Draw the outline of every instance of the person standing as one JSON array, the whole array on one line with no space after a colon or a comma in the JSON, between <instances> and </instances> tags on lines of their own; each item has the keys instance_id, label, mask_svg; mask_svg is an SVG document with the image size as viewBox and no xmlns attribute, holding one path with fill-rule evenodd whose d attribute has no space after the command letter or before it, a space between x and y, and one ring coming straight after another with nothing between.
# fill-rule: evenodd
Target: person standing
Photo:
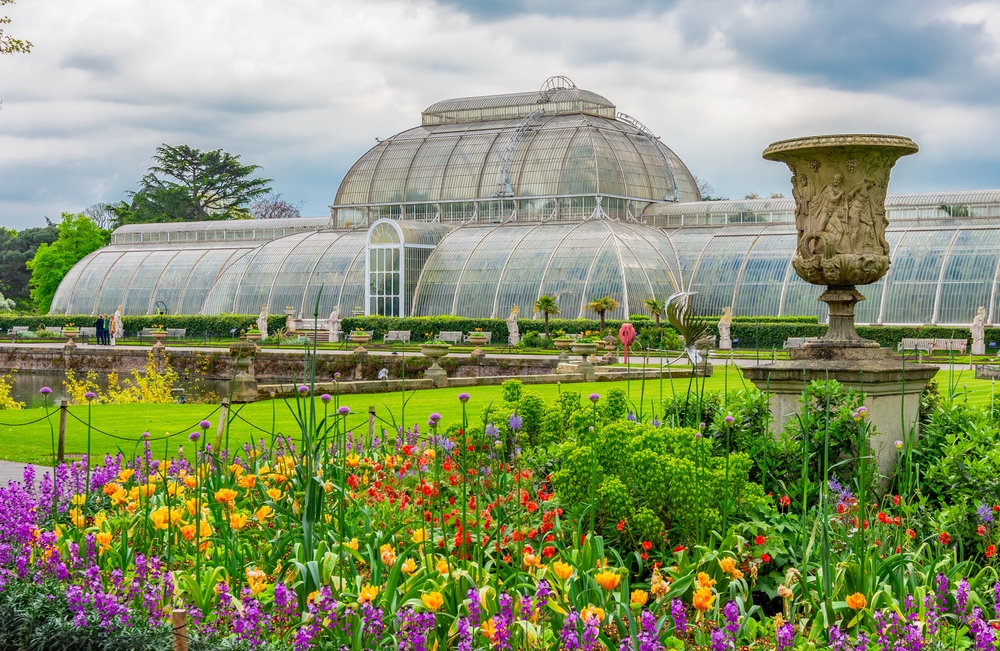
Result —
<instances>
[{"instance_id":1,"label":"person standing","mask_svg":"<svg viewBox=\"0 0 1000 651\"><path fill-rule=\"evenodd\" d=\"M95 323L97 345L103 345L105 333L106 323L103 315L98 315L98 319Z\"/></svg>"}]
</instances>

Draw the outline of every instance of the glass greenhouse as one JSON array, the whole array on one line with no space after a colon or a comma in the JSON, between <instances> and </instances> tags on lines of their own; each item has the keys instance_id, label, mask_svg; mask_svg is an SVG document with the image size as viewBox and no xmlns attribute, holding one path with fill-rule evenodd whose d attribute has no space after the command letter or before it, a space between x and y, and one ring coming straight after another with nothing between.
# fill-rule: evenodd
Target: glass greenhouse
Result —
<instances>
[{"instance_id":1,"label":"glass greenhouse","mask_svg":"<svg viewBox=\"0 0 1000 651\"><path fill-rule=\"evenodd\" d=\"M342 181L329 217L318 218L128 225L115 231L110 245L85 257L66 275L54 298L52 312L87 315L112 311L121 304L125 314L171 313L206 314L292 311L311 316L319 297L320 313L402 315L449 315L504 318L516 304L527 317L539 295L553 295L564 318L589 317L587 302L608 294L620 303L612 318L645 313L644 302L685 288L698 292L698 311L720 315L725 306L742 316L817 315L824 321L826 305L815 300L823 289L801 281L790 266L795 244L794 205L790 198L701 202L693 177L677 156L637 121L621 113L605 97L577 88L564 78L553 78L539 92L446 100L424 110L421 125L380 142L355 163ZM888 195L887 203L892 264L885 279L860 289L868 298L857 306L858 323L968 325L980 305L986 308L990 325L1000 320L1000 190Z\"/></svg>"}]
</instances>

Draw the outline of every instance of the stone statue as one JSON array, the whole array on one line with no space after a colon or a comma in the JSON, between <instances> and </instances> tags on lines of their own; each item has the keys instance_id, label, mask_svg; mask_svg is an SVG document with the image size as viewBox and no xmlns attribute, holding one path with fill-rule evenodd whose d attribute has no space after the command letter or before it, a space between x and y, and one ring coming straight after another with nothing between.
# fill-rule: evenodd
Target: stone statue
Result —
<instances>
[{"instance_id":1,"label":"stone statue","mask_svg":"<svg viewBox=\"0 0 1000 651\"><path fill-rule=\"evenodd\" d=\"M519 329L517 323L517 318L519 311L518 306L514 305L506 322L507 324L509 334L508 338L508 342L511 347L515 346L520 342Z\"/></svg>"},{"instance_id":2,"label":"stone statue","mask_svg":"<svg viewBox=\"0 0 1000 651\"><path fill-rule=\"evenodd\" d=\"M263 304L257 320L257 328L260 332L262 338L266 338L268 334L267 322L268 318L267 304Z\"/></svg>"},{"instance_id":3,"label":"stone statue","mask_svg":"<svg viewBox=\"0 0 1000 651\"><path fill-rule=\"evenodd\" d=\"M730 307L725 307L723 311L724 312L718 324L719 338L718 350L732 350L731 330L732 316Z\"/></svg>"},{"instance_id":4,"label":"stone statue","mask_svg":"<svg viewBox=\"0 0 1000 651\"><path fill-rule=\"evenodd\" d=\"M972 343L972 355L986 355L985 342L985 307L978 307L977 313L973 320L971 327Z\"/></svg>"},{"instance_id":5,"label":"stone statue","mask_svg":"<svg viewBox=\"0 0 1000 651\"><path fill-rule=\"evenodd\" d=\"M115 345L117 338L123 336L124 332L121 311L121 306L119 305L116 310L111 319L110 329L110 344Z\"/></svg>"},{"instance_id":6,"label":"stone statue","mask_svg":"<svg viewBox=\"0 0 1000 651\"><path fill-rule=\"evenodd\" d=\"M331 343L339 343L341 337L340 312L339 305L334 307L334 308L327 320L327 325L329 341Z\"/></svg>"}]
</instances>

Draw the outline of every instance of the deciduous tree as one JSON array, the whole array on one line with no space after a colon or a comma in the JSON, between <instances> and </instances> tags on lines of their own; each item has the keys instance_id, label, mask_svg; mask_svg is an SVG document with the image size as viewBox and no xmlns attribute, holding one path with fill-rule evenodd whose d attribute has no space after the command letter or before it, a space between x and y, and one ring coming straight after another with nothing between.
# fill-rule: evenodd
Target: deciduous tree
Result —
<instances>
[{"instance_id":1,"label":"deciduous tree","mask_svg":"<svg viewBox=\"0 0 1000 651\"><path fill-rule=\"evenodd\" d=\"M15 301L17 308L23 310L30 310L31 306L29 291L29 281L31 274L26 265L35 255L39 246L44 243L49 244L55 242L58 236L58 226L46 220L49 224L44 227L28 228L19 231L0 227L0 289L7 299Z\"/></svg>"},{"instance_id":2,"label":"deciduous tree","mask_svg":"<svg viewBox=\"0 0 1000 651\"><path fill-rule=\"evenodd\" d=\"M29 53L33 44L28 41L13 38L10 34L5 34L2 27L0 27L0 54ZM0 25L10 24L11 19L5 15L0 18ZM14 0L0 0L0 6L14 3Z\"/></svg>"},{"instance_id":3,"label":"deciduous tree","mask_svg":"<svg viewBox=\"0 0 1000 651\"><path fill-rule=\"evenodd\" d=\"M52 245L42 243L27 267L31 272L30 284L31 288L30 295L40 313L47 313L60 283L68 271L79 261L90 253L106 245L109 240L110 233L99 228L87 217L82 214L63 213L58 238Z\"/></svg>"}]
</instances>

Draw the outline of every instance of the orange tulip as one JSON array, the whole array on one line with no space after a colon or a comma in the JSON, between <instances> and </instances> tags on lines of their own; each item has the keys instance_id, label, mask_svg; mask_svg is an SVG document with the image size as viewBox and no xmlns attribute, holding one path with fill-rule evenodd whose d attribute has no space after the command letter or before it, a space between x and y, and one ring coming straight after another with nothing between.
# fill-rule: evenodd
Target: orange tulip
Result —
<instances>
[{"instance_id":1,"label":"orange tulip","mask_svg":"<svg viewBox=\"0 0 1000 651\"><path fill-rule=\"evenodd\" d=\"M854 610L859 610L865 608L866 604L867 604L865 595L859 592L857 592L847 597L846 600L848 607Z\"/></svg>"},{"instance_id":2,"label":"orange tulip","mask_svg":"<svg viewBox=\"0 0 1000 651\"><path fill-rule=\"evenodd\" d=\"M604 570L595 576L595 581L604 589L608 591L614 590L619 584L621 579L617 573L610 570Z\"/></svg>"},{"instance_id":3,"label":"orange tulip","mask_svg":"<svg viewBox=\"0 0 1000 651\"><path fill-rule=\"evenodd\" d=\"M226 504L232 503L239 494L235 491L224 487L215 493L215 498L219 503Z\"/></svg>"}]
</instances>

